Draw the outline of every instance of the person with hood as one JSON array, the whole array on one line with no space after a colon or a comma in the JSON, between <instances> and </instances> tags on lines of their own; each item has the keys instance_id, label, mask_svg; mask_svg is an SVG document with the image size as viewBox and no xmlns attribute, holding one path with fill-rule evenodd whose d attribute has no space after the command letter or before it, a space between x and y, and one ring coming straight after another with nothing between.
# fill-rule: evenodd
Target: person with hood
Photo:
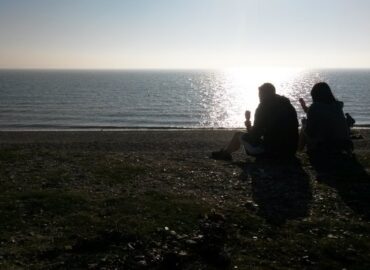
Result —
<instances>
[{"instance_id":1,"label":"person with hood","mask_svg":"<svg viewBox=\"0 0 370 270\"><path fill-rule=\"evenodd\" d=\"M219 151L213 152L211 157L216 159L231 160L232 158L231 154L239 149L243 145L248 155L257 156L263 155L266 156L272 156L291 157L295 155L297 149L298 139L298 122L296 110L291 104L288 98L276 94L275 87L270 83L265 83L259 87L259 95L260 103L256 109L253 126L251 126L248 117L249 113L246 113L247 120L245 124L247 128L247 133L241 132L236 132L227 147Z\"/></svg>"},{"instance_id":2,"label":"person with hood","mask_svg":"<svg viewBox=\"0 0 370 270\"><path fill-rule=\"evenodd\" d=\"M304 132L307 140L307 148L308 152L321 153L329 153L345 151L351 153L353 149L353 145L350 139L349 130L343 110L343 102L337 101L334 96L328 84L324 82L321 82L314 85L311 91L312 100L313 102L307 111L307 120Z\"/></svg>"}]
</instances>

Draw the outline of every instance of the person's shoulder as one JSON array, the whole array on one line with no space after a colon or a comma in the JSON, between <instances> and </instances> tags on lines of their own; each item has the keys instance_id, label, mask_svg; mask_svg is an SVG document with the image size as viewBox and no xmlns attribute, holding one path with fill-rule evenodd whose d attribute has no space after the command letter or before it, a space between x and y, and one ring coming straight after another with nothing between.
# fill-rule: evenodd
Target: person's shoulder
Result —
<instances>
[{"instance_id":1,"label":"person's shoulder","mask_svg":"<svg viewBox=\"0 0 370 270\"><path fill-rule=\"evenodd\" d=\"M329 104L319 102L315 102L311 104L308 110L308 113L313 114L313 113L317 113L321 114L326 113L341 112L343 108L343 102L337 101Z\"/></svg>"},{"instance_id":2,"label":"person's shoulder","mask_svg":"<svg viewBox=\"0 0 370 270\"><path fill-rule=\"evenodd\" d=\"M309 109L310 110L315 109L320 107L322 105L320 103L314 102L308 107Z\"/></svg>"},{"instance_id":3,"label":"person's shoulder","mask_svg":"<svg viewBox=\"0 0 370 270\"><path fill-rule=\"evenodd\" d=\"M276 95L277 104L280 106L282 105L285 106L292 106L291 102L289 98L281 95Z\"/></svg>"},{"instance_id":4,"label":"person's shoulder","mask_svg":"<svg viewBox=\"0 0 370 270\"><path fill-rule=\"evenodd\" d=\"M315 102L313 102L308 108L308 113L313 112L320 111L324 109L321 103Z\"/></svg>"},{"instance_id":5,"label":"person's shoulder","mask_svg":"<svg viewBox=\"0 0 370 270\"><path fill-rule=\"evenodd\" d=\"M276 99L280 102L286 103L290 103L290 99L289 98L282 95L280 95L276 94Z\"/></svg>"},{"instance_id":6,"label":"person's shoulder","mask_svg":"<svg viewBox=\"0 0 370 270\"><path fill-rule=\"evenodd\" d=\"M337 101L335 102L336 106L337 106L341 109L343 109L344 105L345 104L341 101Z\"/></svg>"},{"instance_id":7,"label":"person's shoulder","mask_svg":"<svg viewBox=\"0 0 370 270\"><path fill-rule=\"evenodd\" d=\"M344 103L340 101L336 101L334 102L329 104L325 103L317 102L313 102L309 108L310 109L327 110L339 109L343 109Z\"/></svg>"}]
</instances>

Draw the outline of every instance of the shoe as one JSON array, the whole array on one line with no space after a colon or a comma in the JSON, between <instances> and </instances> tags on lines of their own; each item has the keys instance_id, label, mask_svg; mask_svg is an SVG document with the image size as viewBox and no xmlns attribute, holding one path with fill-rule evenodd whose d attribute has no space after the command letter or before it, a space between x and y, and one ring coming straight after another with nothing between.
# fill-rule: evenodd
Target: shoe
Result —
<instances>
[{"instance_id":1,"label":"shoe","mask_svg":"<svg viewBox=\"0 0 370 270\"><path fill-rule=\"evenodd\" d=\"M225 151L225 150L222 150L218 151L212 152L211 156L213 159L220 160L224 160L228 161L232 160L232 158L231 154Z\"/></svg>"}]
</instances>

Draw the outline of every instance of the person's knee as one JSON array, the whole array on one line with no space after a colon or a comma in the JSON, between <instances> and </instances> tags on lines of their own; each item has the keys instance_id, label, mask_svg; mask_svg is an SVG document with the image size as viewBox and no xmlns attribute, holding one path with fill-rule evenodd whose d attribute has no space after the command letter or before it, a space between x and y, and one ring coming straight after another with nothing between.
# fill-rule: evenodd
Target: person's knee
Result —
<instances>
[{"instance_id":1,"label":"person's knee","mask_svg":"<svg viewBox=\"0 0 370 270\"><path fill-rule=\"evenodd\" d=\"M233 137L236 138L241 138L242 137L244 133L242 132L236 132Z\"/></svg>"}]
</instances>

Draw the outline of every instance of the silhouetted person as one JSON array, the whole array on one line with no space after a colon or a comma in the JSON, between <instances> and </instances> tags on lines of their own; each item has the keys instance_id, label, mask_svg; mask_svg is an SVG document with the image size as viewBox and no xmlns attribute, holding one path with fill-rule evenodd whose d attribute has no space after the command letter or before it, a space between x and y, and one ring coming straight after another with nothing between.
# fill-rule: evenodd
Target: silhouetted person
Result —
<instances>
[{"instance_id":1,"label":"silhouetted person","mask_svg":"<svg viewBox=\"0 0 370 270\"><path fill-rule=\"evenodd\" d=\"M347 121L347 126L351 129L354 125L356 121L355 120L349 113L345 113L346 123Z\"/></svg>"},{"instance_id":2,"label":"silhouetted person","mask_svg":"<svg viewBox=\"0 0 370 270\"><path fill-rule=\"evenodd\" d=\"M352 139L362 139L362 136L361 135L355 136L357 135L353 134L352 129L354 126L356 122L354 118L348 113L345 113L346 122L349 129L350 137Z\"/></svg>"},{"instance_id":3,"label":"silhouetted person","mask_svg":"<svg viewBox=\"0 0 370 270\"><path fill-rule=\"evenodd\" d=\"M216 159L231 160L232 158L231 154L239 149L241 145L244 145L246 152L253 156L257 156L261 155L268 156L293 156L297 150L298 136L298 123L296 111L290 102L288 98L276 94L275 88L271 83L266 83L259 87L259 93L260 103L256 109L253 126L251 126L248 117L248 110L246 113L246 120L245 124L247 128L247 133L239 132L235 133L228 146L224 149L212 153L212 157Z\"/></svg>"},{"instance_id":4,"label":"silhouetted person","mask_svg":"<svg viewBox=\"0 0 370 270\"><path fill-rule=\"evenodd\" d=\"M337 101L334 96L328 84L324 82L321 82L314 85L311 91L311 94L313 102L307 111L307 119L306 126L304 131L307 139L307 150L312 153L324 154L327 153L334 153L344 151L350 152L353 150L353 146L349 136L349 128L343 112L343 102Z\"/></svg>"}]
</instances>

